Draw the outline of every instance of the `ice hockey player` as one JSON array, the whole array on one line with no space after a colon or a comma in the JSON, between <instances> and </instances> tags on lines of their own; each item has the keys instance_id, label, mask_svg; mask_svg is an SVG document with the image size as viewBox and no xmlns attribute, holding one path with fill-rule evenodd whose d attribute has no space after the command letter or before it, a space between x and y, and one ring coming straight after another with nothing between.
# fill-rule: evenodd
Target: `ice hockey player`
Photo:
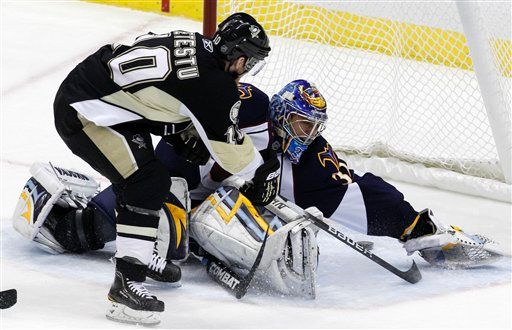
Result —
<instances>
[{"instance_id":1,"label":"ice hockey player","mask_svg":"<svg viewBox=\"0 0 512 330\"><path fill-rule=\"evenodd\" d=\"M161 35L149 33L136 39L132 45L113 44L104 46L80 63L66 78L58 90L54 104L55 125L58 133L74 154L80 157L112 182L116 198L116 261L115 278L108 294L111 306L107 311L107 317L118 321L153 324L159 322L160 313L164 311L164 303L148 292L144 285L147 267L151 260L159 219L159 212L169 193L171 181L164 166L155 156L150 134L161 136L174 145L177 151L189 144L204 145L215 161L228 173L235 174L250 182L243 190L256 203L267 204L276 193L276 172L280 166L276 158L264 160L247 137L237 127L240 104L235 80L250 70L270 53L269 40L260 24L250 15L236 12L221 23L212 41L195 32L175 31Z\"/></svg>"},{"instance_id":2,"label":"ice hockey player","mask_svg":"<svg viewBox=\"0 0 512 330\"><path fill-rule=\"evenodd\" d=\"M276 148L282 165L280 194L303 208L316 207L327 217L347 227L368 235L395 237L402 241L407 251L411 253L418 251L428 262L441 267L467 267L492 262L501 255L495 243L479 235L468 235L455 226L445 226L434 217L431 211L416 212L397 189L372 173L359 173L349 169L345 162L339 158L321 134L327 122L326 101L315 86L304 80L297 80L288 84L271 99L269 113L269 100L265 93L250 84L239 83L239 91L242 104L240 109L239 124L242 131L251 136L258 149ZM261 245L262 237L267 228L275 229L286 223L286 219L279 219L272 223L273 217L262 211L259 217L248 211L247 201L240 198L236 190L219 187L224 175L211 159L207 166L193 166L164 142L160 142L156 149L157 157L166 165L170 175L184 177L191 189L192 205L200 205L192 215L191 226L191 236L209 253L229 265L241 265L248 269L254 260L257 251ZM290 239L288 244L295 243L294 249L285 243L273 252L280 256L291 251L299 251L306 245L311 247L311 254L306 254L303 259L294 259L287 265L273 263L273 261L287 258L267 258L261 268L268 270L265 274L273 287L284 293L314 295L314 284L308 274L315 274L316 262L313 256L316 245L314 235L308 234L306 240ZM99 230L114 219L113 192L107 188L92 199L84 210L92 216L84 220L92 237L103 242L108 240L108 235ZM223 221L223 213L234 215L231 222ZM277 274L276 268L291 281L283 281ZM273 128L268 132L268 119L273 122ZM74 209L68 208L66 212L75 215ZM301 273L290 269L310 270ZM275 134L273 143L269 133ZM211 190L221 188L211 195ZM240 242L240 246L234 246L234 242ZM206 195L208 200L201 204ZM268 246L265 251L273 250ZM246 255L251 258L239 258Z\"/></svg>"}]
</instances>

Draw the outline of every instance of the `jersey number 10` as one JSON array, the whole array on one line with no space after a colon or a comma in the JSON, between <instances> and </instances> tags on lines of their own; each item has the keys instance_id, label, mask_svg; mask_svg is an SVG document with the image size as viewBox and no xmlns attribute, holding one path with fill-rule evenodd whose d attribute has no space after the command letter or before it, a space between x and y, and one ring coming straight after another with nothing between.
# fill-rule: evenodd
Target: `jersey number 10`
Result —
<instances>
[{"instance_id":1,"label":"jersey number 10","mask_svg":"<svg viewBox=\"0 0 512 330\"><path fill-rule=\"evenodd\" d=\"M151 47L146 47L140 46L131 49L110 60L108 64L111 71L111 78L115 83L124 88L132 86L141 83L165 80L172 70L171 63L171 53L169 49L163 46Z\"/></svg>"}]
</instances>

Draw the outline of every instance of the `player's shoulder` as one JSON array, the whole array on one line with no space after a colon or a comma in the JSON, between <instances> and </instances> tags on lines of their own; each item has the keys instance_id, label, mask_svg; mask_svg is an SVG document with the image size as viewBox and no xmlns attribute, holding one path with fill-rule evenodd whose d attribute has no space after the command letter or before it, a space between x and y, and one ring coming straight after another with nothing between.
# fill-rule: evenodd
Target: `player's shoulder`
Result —
<instances>
[{"instance_id":1,"label":"player's shoulder","mask_svg":"<svg viewBox=\"0 0 512 330\"><path fill-rule=\"evenodd\" d=\"M268 115L269 99L268 95L252 84L246 83L239 83L238 86L239 97L242 102L239 117L239 127L245 127L259 125L267 122L269 114Z\"/></svg>"}]
</instances>

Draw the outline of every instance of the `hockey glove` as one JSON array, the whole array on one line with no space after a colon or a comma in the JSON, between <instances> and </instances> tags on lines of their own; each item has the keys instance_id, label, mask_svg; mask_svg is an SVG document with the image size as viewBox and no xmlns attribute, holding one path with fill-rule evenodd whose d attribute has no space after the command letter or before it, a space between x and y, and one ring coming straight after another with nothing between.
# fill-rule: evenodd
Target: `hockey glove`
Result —
<instances>
[{"instance_id":1,"label":"hockey glove","mask_svg":"<svg viewBox=\"0 0 512 330\"><path fill-rule=\"evenodd\" d=\"M280 162L276 157L271 157L262 164L256 171L253 179L242 186L239 190L255 205L260 206L264 206L271 202L275 198L279 191Z\"/></svg>"},{"instance_id":2,"label":"hockey glove","mask_svg":"<svg viewBox=\"0 0 512 330\"><path fill-rule=\"evenodd\" d=\"M177 154L189 162L194 164L201 165L205 165L208 161L211 155L205 145L199 137L193 134L187 134L187 131L177 135L164 136L164 140L172 146Z\"/></svg>"}]
</instances>

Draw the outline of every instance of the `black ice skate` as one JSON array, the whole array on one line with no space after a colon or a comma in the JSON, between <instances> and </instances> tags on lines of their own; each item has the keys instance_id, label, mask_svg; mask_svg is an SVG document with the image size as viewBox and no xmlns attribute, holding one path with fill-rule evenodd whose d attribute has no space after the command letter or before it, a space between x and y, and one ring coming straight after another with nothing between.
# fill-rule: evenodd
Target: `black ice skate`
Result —
<instances>
[{"instance_id":1,"label":"black ice skate","mask_svg":"<svg viewBox=\"0 0 512 330\"><path fill-rule=\"evenodd\" d=\"M160 323L160 315L164 310L164 302L158 300L155 296L151 295L141 282L132 281L125 277L118 271L115 272L115 279L110 289L108 296L111 305L107 311L106 317L112 320L125 323L152 325Z\"/></svg>"},{"instance_id":2,"label":"black ice skate","mask_svg":"<svg viewBox=\"0 0 512 330\"><path fill-rule=\"evenodd\" d=\"M177 282L181 279L181 271L180 267L174 264L169 260L164 259L157 255L158 254L153 253L152 259L148 266L147 276L157 281L164 282L168 282L172 283Z\"/></svg>"}]
</instances>

